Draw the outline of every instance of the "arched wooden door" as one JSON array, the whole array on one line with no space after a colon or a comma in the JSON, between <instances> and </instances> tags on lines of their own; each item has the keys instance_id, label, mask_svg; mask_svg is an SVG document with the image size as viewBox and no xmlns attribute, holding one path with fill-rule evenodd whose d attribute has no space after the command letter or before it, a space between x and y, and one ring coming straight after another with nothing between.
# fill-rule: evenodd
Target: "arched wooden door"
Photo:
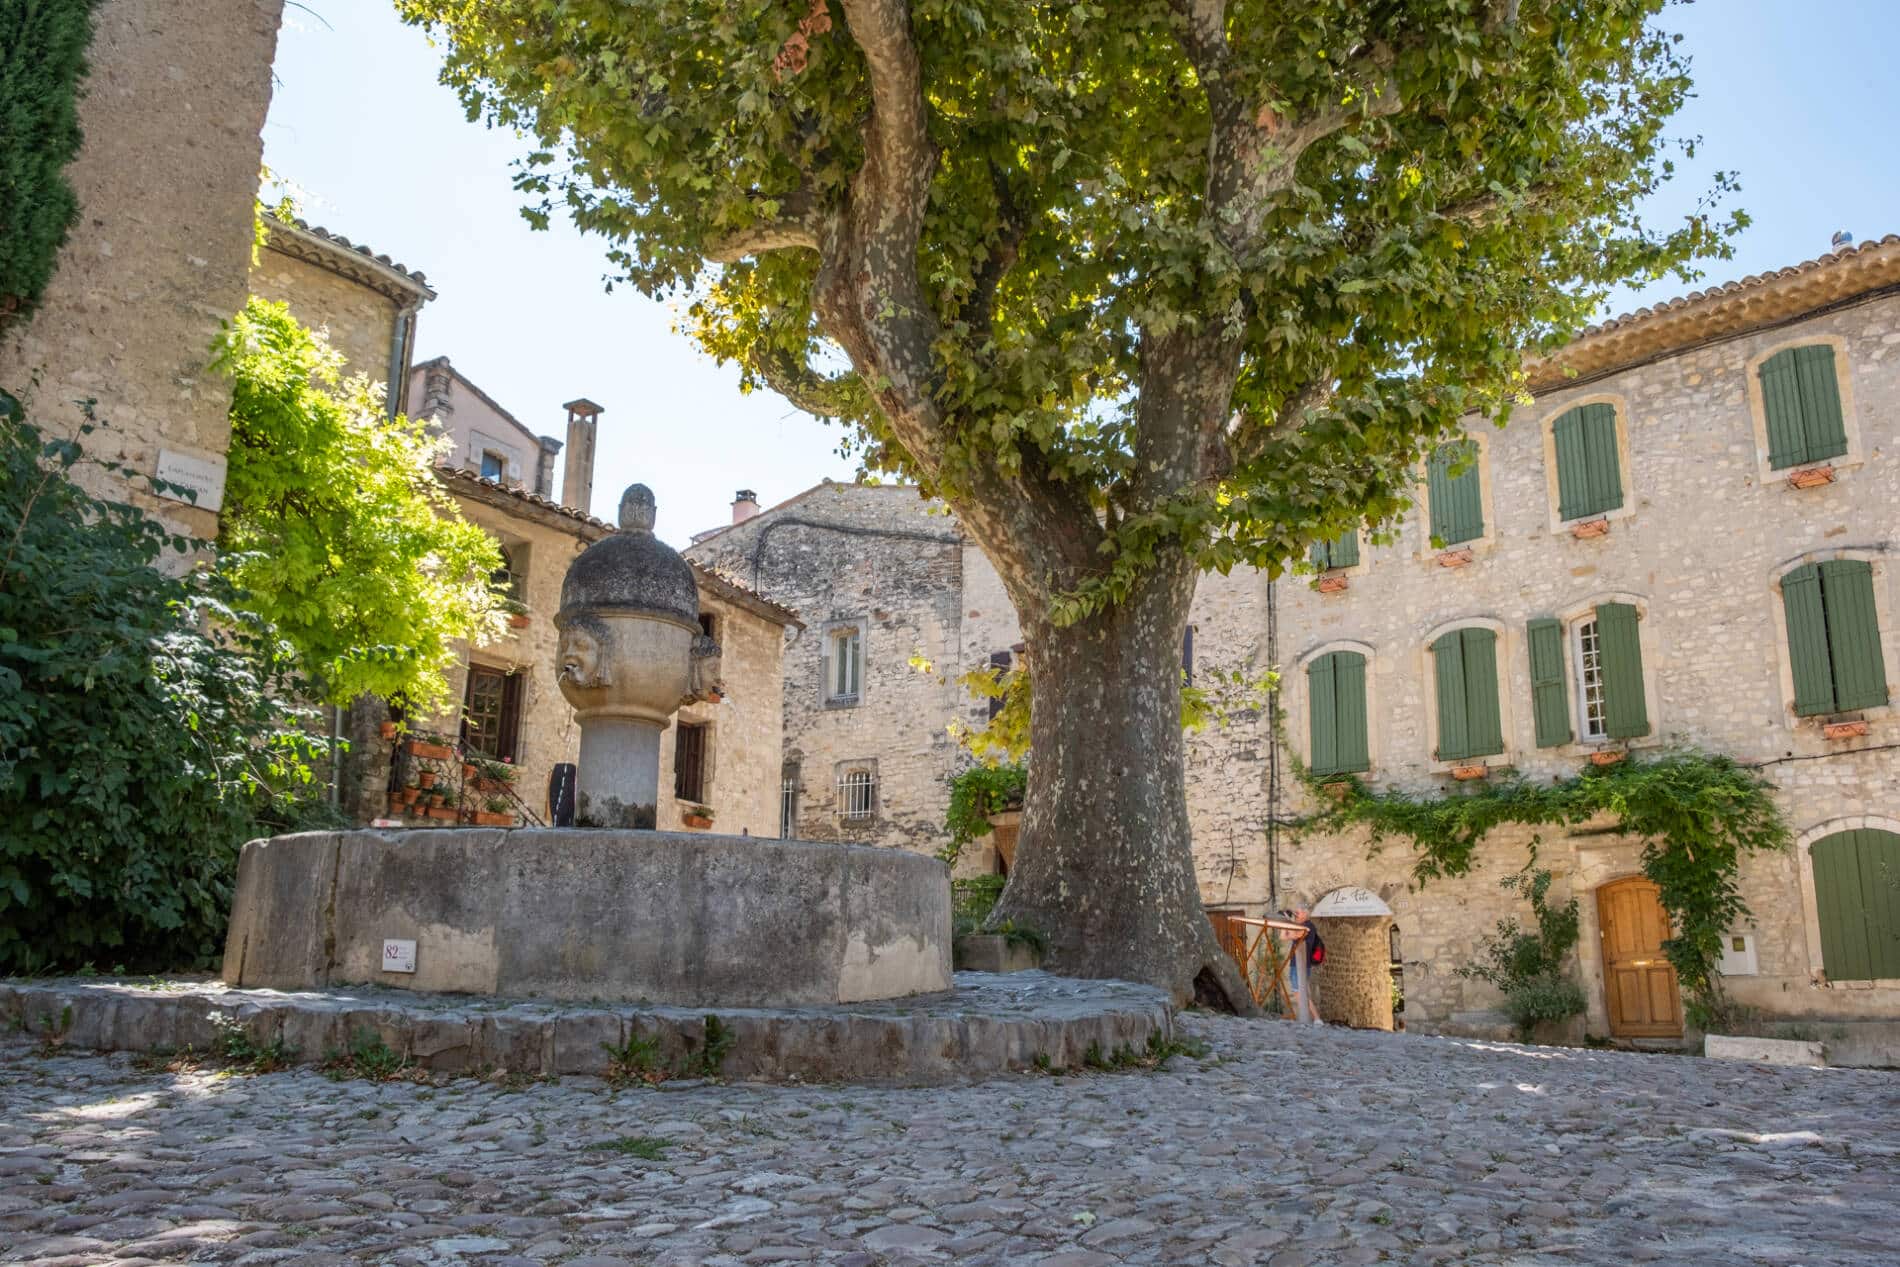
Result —
<instances>
[{"instance_id":1,"label":"arched wooden door","mask_svg":"<svg viewBox=\"0 0 1900 1267\"><path fill-rule=\"evenodd\" d=\"M1611 1036L1633 1038L1665 1038L1682 1036L1681 1000L1676 974L1661 949L1670 932L1668 921L1659 901L1657 886L1639 876L1604 884L1597 892L1601 953Z\"/></svg>"}]
</instances>

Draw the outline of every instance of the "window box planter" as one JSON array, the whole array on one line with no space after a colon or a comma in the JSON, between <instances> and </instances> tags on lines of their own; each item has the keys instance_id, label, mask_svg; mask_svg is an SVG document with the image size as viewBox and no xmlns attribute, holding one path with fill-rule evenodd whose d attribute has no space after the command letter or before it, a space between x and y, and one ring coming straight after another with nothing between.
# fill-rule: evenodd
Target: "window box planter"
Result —
<instances>
[{"instance_id":1,"label":"window box planter","mask_svg":"<svg viewBox=\"0 0 1900 1267\"><path fill-rule=\"evenodd\" d=\"M1797 490L1824 486L1834 483L1836 478L1835 470L1831 464L1822 464L1792 471L1788 477L1788 485Z\"/></svg>"},{"instance_id":2,"label":"window box planter","mask_svg":"<svg viewBox=\"0 0 1900 1267\"><path fill-rule=\"evenodd\" d=\"M519 629L528 627L532 621L526 613L509 613L508 623L511 628Z\"/></svg>"},{"instance_id":3,"label":"window box planter","mask_svg":"<svg viewBox=\"0 0 1900 1267\"><path fill-rule=\"evenodd\" d=\"M1625 758L1625 753L1620 750L1610 750L1606 749L1592 752L1589 759L1591 764L1598 766L1609 766L1622 762Z\"/></svg>"},{"instance_id":4,"label":"window box planter","mask_svg":"<svg viewBox=\"0 0 1900 1267\"><path fill-rule=\"evenodd\" d=\"M459 818L460 811L452 807L433 806L425 811L426 817L432 820L454 822Z\"/></svg>"},{"instance_id":5,"label":"window box planter","mask_svg":"<svg viewBox=\"0 0 1900 1267\"><path fill-rule=\"evenodd\" d=\"M1315 589L1321 593L1334 593L1346 591L1349 587L1349 579L1343 574L1327 574L1319 578L1315 583Z\"/></svg>"},{"instance_id":6,"label":"window box planter","mask_svg":"<svg viewBox=\"0 0 1900 1267\"><path fill-rule=\"evenodd\" d=\"M1847 720L1825 724L1823 728L1824 737L1829 740L1842 740L1863 737L1869 733L1869 724L1864 720Z\"/></svg>"},{"instance_id":7,"label":"window box planter","mask_svg":"<svg viewBox=\"0 0 1900 1267\"><path fill-rule=\"evenodd\" d=\"M510 827L515 825L515 820L513 814L481 810L472 812L472 821L477 825Z\"/></svg>"},{"instance_id":8,"label":"window box planter","mask_svg":"<svg viewBox=\"0 0 1900 1267\"><path fill-rule=\"evenodd\" d=\"M1576 539L1585 539L1602 537L1608 535L1610 528L1609 521L1605 516L1593 519L1585 520L1572 525L1570 534Z\"/></svg>"},{"instance_id":9,"label":"window box planter","mask_svg":"<svg viewBox=\"0 0 1900 1267\"><path fill-rule=\"evenodd\" d=\"M1351 791L1351 783L1345 780L1335 780L1321 784L1321 790L1334 801L1344 801Z\"/></svg>"},{"instance_id":10,"label":"window box planter","mask_svg":"<svg viewBox=\"0 0 1900 1267\"><path fill-rule=\"evenodd\" d=\"M696 805L682 811L682 820L685 826L689 828L702 830L711 828L713 824L713 811L708 806Z\"/></svg>"},{"instance_id":11,"label":"window box planter","mask_svg":"<svg viewBox=\"0 0 1900 1267\"><path fill-rule=\"evenodd\" d=\"M1488 767L1482 763L1472 763L1470 764L1456 764L1451 767L1450 773L1453 778L1460 781L1476 780L1486 778L1488 774Z\"/></svg>"},{"instance_id":12,"label":"window box planter","mask_svg":"<svg viewBox=\"0 0 1900 1267\"><path fill-rule=\"evenodd\" d=\"M1455 568L1465 566L1473 561L1473 551L1467 547L1460 547L1441 551L1436 557L1436 561L1439 566L1445 568Z\"/></svg>"},{"instance_id":13,"label":"window box planter","mask_svg":"<svg viewBox=\"0 0 1900 1267\"><path fill-rule=\"evenodd\" d=\"M457 755L451 747L412 738L404 744L403 750L409 754L421 758L435 760L451 760Z\"/></svg>"}]
</instances>

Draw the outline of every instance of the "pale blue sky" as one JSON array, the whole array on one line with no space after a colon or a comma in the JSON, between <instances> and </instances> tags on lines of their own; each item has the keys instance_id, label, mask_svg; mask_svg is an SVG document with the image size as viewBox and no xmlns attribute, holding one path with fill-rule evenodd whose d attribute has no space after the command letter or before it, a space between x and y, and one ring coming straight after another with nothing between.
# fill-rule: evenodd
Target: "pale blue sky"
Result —
<instances>
[{"instance_id":1,"label":"pale blue sky","mask_svg":"<svg viewBox=\"0 0 1900 1267\"><path fill-rule=\"evenodd\" d=\"M276 63L277 85L264 135L266 164L298 188L307 218L425 272L440 296L421 315L416 359L444 355L534 430L564 436L561 402L583 394L604 405L592 509L610 518L624 484L642 479L657 493L660 535L680 545L692 532L726 522L734 489L749 486L769 506L825 478L850 479L853 465L835 455L838 432L766 393L741 396L734 371L717 367L672 329L673 313L627 288L603 293L603 247L558 221L549 232L533 232L518 215L509 162L524 148L515 138L468 123L451 93L436 83L437 57L420 32L399 24L386 0L307 0L287 10ZM1900 229L1891 132L1900 118L1900 81L1890 71L1900 8L1893 0L1704 0L1667 14L1695 57L1698 94L1673 130L1703 136L1703 150L1653 210L1659 219L1690 208L1715 169L1741 172L1741 204L1754 217L1732 260L1713 265L1704 286L1821 255L1834 229L1846 228L1862 240ZM1612 302L1611 313L1671 298L1685 288L1671 280Z\"/></svg>"}]
</instances>

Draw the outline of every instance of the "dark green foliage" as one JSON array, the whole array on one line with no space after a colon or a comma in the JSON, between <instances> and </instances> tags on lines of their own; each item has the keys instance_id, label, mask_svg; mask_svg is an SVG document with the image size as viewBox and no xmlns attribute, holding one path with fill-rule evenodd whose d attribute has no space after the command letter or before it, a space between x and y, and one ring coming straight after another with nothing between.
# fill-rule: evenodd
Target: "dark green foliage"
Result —
<instances>
[{"instance_id":1,"label":"dark green foliage","mask_svg":"<svg viewBox=\"0 0 1900 1267\"><path fill-rule=\"evenodd\" d=\"M295 698L282 649L263 624L234 608L229 585L212 572L170 577L154 565L191 547L130 506L89 496L70 478L83 453L77 440L47 440L23 419L17 401L0 391L0 972L29 972L102 960L136 971L200 966L220 954L238 849L245 840L302 825L321 803L309 775L319 750L283 699Z\"/></svg>"},{"instance_id":2,"label":"dark green foliage","mask_svg":"<svg viewBox=\"0 0 1900 1267\"><path fill-rule=\"evenodd\" d=\"M1532 866L1505 878L1502 886L1530 901L1536 930L1526 931L1515 917L1498 921L1495 932L1482 938L1479 960L1456 969L1460 977L1486 981L1504 993L1505 1010L1518 1027L1520 1038L1529 1040L1537 1023L1564 1020L1583 1011L1586 1003L1580 987L1566 974L1565 963L1579 940L1579 902L1574 896L1562 907L1553 907L1546 901L1553 873L1537 867Z\"/></svg>"},{"instance_id":3,"label":"dark green foliage","mask_svg":"<svg viewBox=\"0 0 1900 1267\"><path fill-rule=\"evenodd\" d=\"M91 38L91 10L96 0L0 0L0 332L32 312L56 267L57 256L78 213L77 200L63 172L82 144L77 109L80 84L87 71L85 53Z\"/></svg>"},{"instance_id":4,"label":"dark green foliage","mask_svg":"<svg viewBox=\"0 0 1900 1267\"><path fill-rule=\"evenodd\" d=\"M333 1081L355 1078L379 1082L407 1078L427 1081L426 1076L405 1056L389 1047L380 1035L368 1028L356 1030L346 1050L332 1049L326 1052L320 1069Z\"/></svg>"},{"instance_id":5,"label":"dark green foliage","mask_svg":"<svg viewBox=\"0 0 1900 1267\"><path fill-rule=\"evenodd\" d=\"M1634 757L1544 786L1513 776L1443 796L1417 797L1398 790L1371 792L1357 779L1346 780L1346 792L1334 802L1306 770L1297 770L1327 809L1308 822L1306 830L1366 827L1374 846L1391 835L1411 838L1418 852L1413 874L1418 882L1468 873L1477 844L1500 824L1573 828L1602 815L1614 829L1641 842L1643 874L1656 885L1675 932L1663 947L1694 1007L1705 1006L1721 992L1714 969L1723 936L1749 913L1736 884L1743 855L1788 846L1791 838L1766 777L1728 757L1684 750L1645 759Z\"/></svg>"},{"instance_id":6,"label":"dark green foliage","mask_svg":"<svg viewBox=\"0 0 1900 1267\"><path fill-rule=\"evenodd\" d=\"M946 862L954 863L963 846L991 831L990 817L996 813L1021 806L1026 792L1027 772L1023 765L1015 763L979 764L961 772L951 780L949 801L945 823L951 842L940 855Z\"/></svg>"}]
</instances>

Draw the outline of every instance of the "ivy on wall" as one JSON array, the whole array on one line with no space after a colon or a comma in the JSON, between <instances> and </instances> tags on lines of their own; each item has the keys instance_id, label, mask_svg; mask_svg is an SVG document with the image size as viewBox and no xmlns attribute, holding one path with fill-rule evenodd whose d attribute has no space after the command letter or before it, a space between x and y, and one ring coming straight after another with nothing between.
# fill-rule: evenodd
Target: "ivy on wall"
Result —
<instances>
[{"instance_id":1,"label":"ivy on wall","mask_svg":"<svg viewBox=\"0 0 1900 1267\"><path fill-rule=\"evenodd\" d=\"M1495 828L1509 824L1537 827L1577 827L1598 818L1606 818L1610 829L1640 842L1642 874L1656 885L1674 932L1663 948L1689 997L1691 1018L1704 1027L1725 1006L1716 967L1724 935L1749 915L1737 884L1741 860L1746 854L1788 847L1792 836L1773 799L1773 786L1762 774L1725 756L1683 749L1649 758L1629 757L1615 765L1586 767L1580 774L1544 785L1514 774L1442 795L1419 796L1395 789L1372 791L1356 777L1318 779L1296 764L1296 772L1325 809L1305 822L1302 831L1365 828L1375 849L1387 837L1408 837L1417 852L1413 870L1416 883L1468 873L1478 844Z\"/></svg>"},{"instance_id":2,"label":"ivy on wall","mask_svg":"<svg viewBox=\"0 0 1900 1267\"><path fill-rule=\"evenodd\" d=\"M63 173L81 145L77 106L80 85L87 71L85 53L91 39L93 0L0 0L0 332L31 314L56 267L57 256L78 213L77 199Z\"/></svg>"}]
</instances>

